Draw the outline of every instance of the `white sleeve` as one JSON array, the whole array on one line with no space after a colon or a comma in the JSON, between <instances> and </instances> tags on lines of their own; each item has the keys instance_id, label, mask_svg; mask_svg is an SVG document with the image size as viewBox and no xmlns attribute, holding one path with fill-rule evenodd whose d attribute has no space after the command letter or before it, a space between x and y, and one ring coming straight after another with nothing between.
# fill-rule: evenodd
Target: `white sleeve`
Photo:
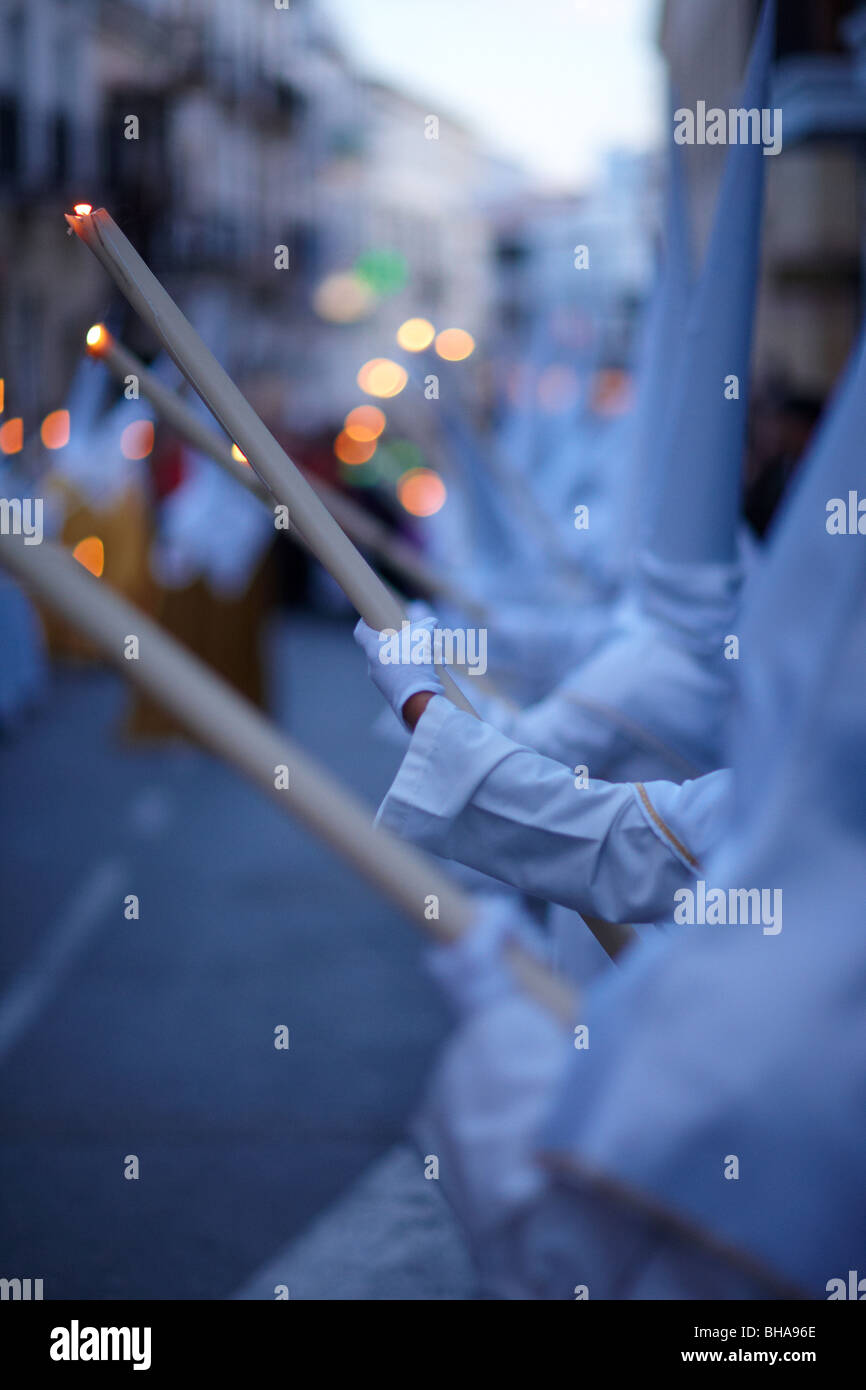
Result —
<instances>
[{"instance_id":1,"label":"white sleeve","mask_svg":"<svg viewBox=\"0 0 866 1390\"><path fill-rule=\"evenodd\" d=\"M597 774L609 777L612 770L622 762L623 757L634 754L634 740L627 737L627 731L597 712L580 705L568 687L560 685L541 701L522 709L483 691L472 691L472 702L477 713L486 723L513 740L570 767L581 763ZM656 753L653 766L657 766L660 756Z\"/></svg>"},{"instance_id":2,"label":"white sleeve","mask_svg":"<svg viewBox=\"0 0 866 1390\"><path fill-rule=\"evenodd\" d=\"M700 854L690 846L692 814L697 806L701 844L711 843L721 788L712 781L727 774L716 774L679 787L672 783L576 785L571 770L515 743L438 696L430 702L416 728L401 767L379 811L378 821L399 835L439 855L473 867L522 891L612 922L649 922L673 916L675 892L694 877Z\"/></svg>"}]
</instances>

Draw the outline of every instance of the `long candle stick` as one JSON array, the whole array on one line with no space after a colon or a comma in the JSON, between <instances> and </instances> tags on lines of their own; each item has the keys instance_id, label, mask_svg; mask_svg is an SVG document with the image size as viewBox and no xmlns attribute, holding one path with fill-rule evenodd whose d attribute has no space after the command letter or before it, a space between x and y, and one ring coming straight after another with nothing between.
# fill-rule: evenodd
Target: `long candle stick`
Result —
<instances>
[{"instance_id":1,"label":"long candle stick","mask_svg":"<svg viewBox=\"0 0 866 1390\"><path fill-rule=\"evenodd\" d=\"M367 623L376 630L399 629L407 615L393 593L366 562L204 343L105 209L92 210L88 205L78 205L73 215L65 215L71 228L91 249L138 314L149 325L184 375L281 505L287 505L294 526ZM443 668L441 678L448 695L457 706L474 714L472 706Z\"/></svg>"},{"instance_id":2,"label":"long candle stick","mask_svg":"<svg viewBox=\"0 0 866 1390\"><path fill-rule=\"evenodd\" d=\"M167 386L102 325L98 323L88 332L87 351L100 360L121 380L135 375L142 392L152 403L161 417L182 437L195 448L211 458L237 481L264 502L270 505L271 497L254 472L233 455L229 441L206 424L173 389ZM355 543L368 549L428 596L441 596L482 618L485 610L477 601L464 593L426 563L411 546L392 535L388 527L327 482L301 470L309 483L340 526Z\"/></svg>"},{"instance_id":3,"label":"long candle stick","mask_svg":"<svg viewBox=\"0 0 866 1390\"><path fill-rule=\"evenodd\" d=\"M471 925L474 913L472 902L447 879L431 858L371 823L369 810L308 757L254 707L154 623L86 571L61 548L48 542L32 548L23 536L0 534L0 562L61 616L87 636L124 675L147 692L211 750L258 785L287 812L335 850L427 932L443 943L457 940ZM524 986L568 1025L575 1005L571 993L547 968L516 946L509 951L509 960ZM433 895L438 901L438 918L428 919L427 909ZM137 638L137 654L131 657L130 637Z\"/></svg>"}]
</instances>

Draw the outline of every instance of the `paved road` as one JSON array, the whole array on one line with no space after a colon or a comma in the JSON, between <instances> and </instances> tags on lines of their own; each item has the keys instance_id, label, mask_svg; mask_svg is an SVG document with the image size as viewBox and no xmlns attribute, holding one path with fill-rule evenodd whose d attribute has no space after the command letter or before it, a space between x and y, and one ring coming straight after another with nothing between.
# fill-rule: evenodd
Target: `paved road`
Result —
<instances>
[{"instance_id":1,"label":"paved road","mask_svg":"<svg viewBox=\"0 0 866 1390\"><path fill-rule=\"evenodd\" d=\"M267 1297L268 1262L288 1263L301 1297L353 1297L465 1297L471 1286L465 1260L443 1208L403 1143L404 1125L448 1020L417 964L419 946L412 929L344 867L238 778L197 751L122 747L116 733L125 693L113 675L93 671L58 675L44 709L0 749L0 902L0 1094L4 1139L0 1161L0 1277L43 1278L46 1299ZM273 631L275 710L292 735L373 802L384 789L399 755L369 733L379 705L346 625L292 616ZM123 899L140 895L140 921L124 920ZM274 1050L274 1028L290 1028L290 1051ZM139 1157L140 1179L123 1178L128 1155ZM304 1294L304 1250L315 1267ZM344 1278L349 1247L354 1283Z\"/></svg>"}]
</instances>

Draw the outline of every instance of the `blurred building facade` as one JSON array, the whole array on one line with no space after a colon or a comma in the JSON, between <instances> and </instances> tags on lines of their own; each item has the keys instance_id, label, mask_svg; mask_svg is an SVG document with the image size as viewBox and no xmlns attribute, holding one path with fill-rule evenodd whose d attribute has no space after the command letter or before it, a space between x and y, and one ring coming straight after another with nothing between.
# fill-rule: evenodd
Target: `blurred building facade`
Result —
<instances>
[{"instance_id":1,"label":"blurred building facade","mask_svg":"<svg viewBox=\"0 0 866 1390\"><path fill-rule=\"evenodd\" d=\"M77 200L107 207L232 371L274 378L274 398L291 428L312 431L355 402L354 374L367 355L386 354L403 317L424 313L440 327L453 323L481 332L491 296L490 241L480 204L487 181L486 157L467 132L413 100L363 78L337 42L316 0L293 0L285 9L251 0L0 0L0 341L8 411L23 415L30 434L42 412L61 405L88 323L113 311L135 347L152 349L113 292L100 268L65 231L62 212ZM405 266L405 280L374 300L358 322L327 322L315 311L315 287L372 251ZM439 123L436 138L430 138L430 115Z\"/></svg>"},{"instance_id":2,"label":"blurred building facade","mask_svg":"<svg viewBox=\"0 0 866 1390\"><path fill-rule=\"evenodd\" d=\"M496 240L498 350L502 361L495 366L501 382L508 381L506 404L536 391L541 409L556 415L590 395L599 368L603 379L619 375L630 366L638 319L651 282L660 223L664 162L658 155L611 151L604 159L599 179L579 194L521 196L500 201L493 211ZM514 368L530 359L532 368Z\"/></svg>"},{"instance_id":3,"label":"blurred building facade","mask_svg":"<svg viewBox=\"0 0 866 1390\"><path fill-rule=\"evenodd\" d=\"M782 151L768 158L763 287L758 317L754 361L758 382L777 382L788 392L822 398L834 383L847 355L860 316L863 274L864 230L862 191L863 151L866 134L866 9L861 0L782 0L778 7L777 56L772 105L784 110ZM665 0L660 37L679 105L695 110L697 100L727 109L735 95L760 7L756 0ZM706 242L725 151L723 146L684 146L689 173L695 243L699 251Z\"/></svg>"}]
</instances>

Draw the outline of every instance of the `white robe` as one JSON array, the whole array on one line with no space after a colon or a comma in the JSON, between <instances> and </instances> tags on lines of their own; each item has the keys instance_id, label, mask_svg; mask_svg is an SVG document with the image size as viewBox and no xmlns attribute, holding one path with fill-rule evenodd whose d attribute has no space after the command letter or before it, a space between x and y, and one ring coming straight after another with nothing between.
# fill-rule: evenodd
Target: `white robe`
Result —
<instances>
[{"instance_id":1,"label":"white robe","mask_svg":"<svg viewBox=\"0 0 866 1390\"><path fill-rule=\"evenodd\" d=\"M377 821L401 836L442 857L473 867L530 895L617 923L651 922L673 916L676 891L693 880L708 850L716 843L725 820L730 783L729 773L723 770L681 785L668 782L576 785L571 770L520 745L438 696L431 700L415 730L398 773L378 813Z\"/></svg>"},{"instance_id":2,"label":"white robe","mask_svg":"<svg viewBox=\"0 0 866 1390\"><path fill-rule=\"evenodd\" d=\"M786 1291L685 1233L661 1214L651 1214L626 1192L607 1189L587 1175L554 1169L537 1152L537 1139L557 1094L572 1050L572 1038L543 1009L516 991L469 1016L448 1043L413 1131L423 1154L437 1156L443 1190L461 1222L478 1270L484 1296L506 1299L757 1299L778 1297Z\"/></svg>"},{"instance_id":3,"label":"white robe","mask_svg":"<svg viewBox=\"0 0 866 1390\"><path fill-rule=\"evenodd\" d=\"M592 776L614 782L662 778L683 781L719 767L736 663L731 639L735 634L743 565L664 563L644 551L638 562L633 594L608 613L608 640L580 662L547 696L525 710L514 711L482 694L474 700L482 717L515 740L568 765L586 764ZM535 646L528 646L524 658L532 665L535 660Z\"/></svg>"}]
</instances>

